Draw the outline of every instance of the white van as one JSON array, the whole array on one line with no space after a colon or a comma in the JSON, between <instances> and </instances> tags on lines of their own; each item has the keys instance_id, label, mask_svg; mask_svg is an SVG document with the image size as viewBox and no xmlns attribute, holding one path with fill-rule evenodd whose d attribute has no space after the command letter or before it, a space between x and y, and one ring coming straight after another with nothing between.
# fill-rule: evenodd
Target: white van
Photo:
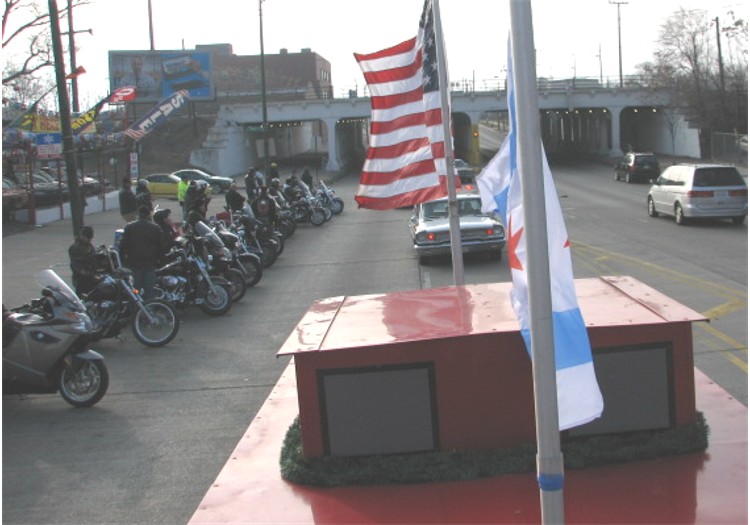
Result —
<instances>
[{"instance_id":1,"label":"white van","mask_svg":"<svg viewBox=\"0 0 750 525\"><path fill-rule=\"evenodd\" d=\"M747 183L735 167L722 165L706 164L682 164L668 167L653 184L648 194L647 203L649 216L657 217L659 213L674 216L676 223L682 225L690 218L730 218L734 224L742 225L747 215L748 207Z\"/></svg>"}]
</instances>

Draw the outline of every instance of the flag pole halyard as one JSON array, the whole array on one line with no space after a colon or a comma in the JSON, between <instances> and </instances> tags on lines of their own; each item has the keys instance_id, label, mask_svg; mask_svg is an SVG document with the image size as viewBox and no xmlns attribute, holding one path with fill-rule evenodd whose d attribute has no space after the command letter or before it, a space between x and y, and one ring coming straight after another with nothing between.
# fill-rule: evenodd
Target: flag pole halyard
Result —
<instances>
[{"instance_id":1,"label":"flag pole halyard","mask_svg":"<svg viewBox=\"0 0 750 525\"><path fill-rule=\"evenodd\" d=\"M537 472L539 485L542 520L543 524L564 523L563 486L563 460L560 447L551 294L543 170L537 94L533 31L530 0L510 0L512 54L518 130L518 162L521 175L527 257L528 287L530 314L531 347L536 419L537 449Z\"/></svg>"},{"instance_id":2,"label":"flag pole halyard","mask_svg":"<svg viewBox=\"0 0 750 525\"><path fill-rule=\"evenodd\" d=\"M463 257L459 217L455 186L456 177L455 172L455 163L451 127L451 114L449 93L448 89L449 83L446 57L439 6L439 0L432 0L434 21L441 104L447 175L446 180L448 196L449 228L454 282L455 286L465 285Z\"/></svg>"}]
</instances>

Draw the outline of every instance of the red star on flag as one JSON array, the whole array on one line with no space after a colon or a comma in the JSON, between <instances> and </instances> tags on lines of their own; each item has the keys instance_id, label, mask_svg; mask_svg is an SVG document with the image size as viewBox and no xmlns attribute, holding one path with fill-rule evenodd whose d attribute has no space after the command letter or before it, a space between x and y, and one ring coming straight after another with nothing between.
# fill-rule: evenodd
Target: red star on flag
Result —
<instances>
[{"instance_id":1,"label":"red star on flag","mask_svg":"<svg viewBox=\"0 0 750 525\"><path fill-rule=\"evenodd\" d=\"M511 233L510 237L508 241L508 250L509 264L511 269L516 269L523 272L523 268L520 260L516 254L516 250L521 238L524 228L520 228L517 232L513 233L510 220L509 222L509 228L508 228Z\"/></svg>"}]
</instances>

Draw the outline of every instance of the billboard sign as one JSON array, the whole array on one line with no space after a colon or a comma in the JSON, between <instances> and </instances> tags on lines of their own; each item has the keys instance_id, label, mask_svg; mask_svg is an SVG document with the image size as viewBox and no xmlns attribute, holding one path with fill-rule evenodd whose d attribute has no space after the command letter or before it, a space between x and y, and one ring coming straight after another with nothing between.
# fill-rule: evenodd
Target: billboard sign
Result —
<instances>
[{"instance_id":1,"label":"billboard sign","mask_svg":"<svg viewBox=\"0 0 750 525\"><path fill-rule=\"evenodd\" d=\"M185 90L192 101L213 100L213 85L210 53L186 50L179 51L109 51L110 83L110 93L127 85L136 89L136 102L157 102L177 92Z\"/></svg>"}]
</instances>

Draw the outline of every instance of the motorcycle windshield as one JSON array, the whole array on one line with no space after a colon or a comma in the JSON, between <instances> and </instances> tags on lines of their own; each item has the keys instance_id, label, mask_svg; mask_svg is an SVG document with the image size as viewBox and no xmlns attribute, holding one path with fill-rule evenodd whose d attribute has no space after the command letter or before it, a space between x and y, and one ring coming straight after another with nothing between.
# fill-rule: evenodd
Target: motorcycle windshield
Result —
<instances>
[{"instance_id":1,"label":"motorcycle windshield","mask_svg":"<svg viewBox=\"0 0 750 525\"><path fill-rule=\"evenodd\" d=\"M199 221L194 226L196 234L201 237L203 241L215 248L223 248L224 244L217 234L212 230L204 223Z\"/></svg>"},{"instance_id":2,"label":"motorcycle windshield","mask_svg":"<svg viewBox=\"0 0 750 525\"><path fill-rule=\"evenodd\" d=\"M67 301L68 305L72 311L81 312L86 312L85 307L72 289L51 269L46 269L34 275L37 283L43 290L47 288L56 293L58 300L62 300Z\"/></svg>"}]
</instances>

